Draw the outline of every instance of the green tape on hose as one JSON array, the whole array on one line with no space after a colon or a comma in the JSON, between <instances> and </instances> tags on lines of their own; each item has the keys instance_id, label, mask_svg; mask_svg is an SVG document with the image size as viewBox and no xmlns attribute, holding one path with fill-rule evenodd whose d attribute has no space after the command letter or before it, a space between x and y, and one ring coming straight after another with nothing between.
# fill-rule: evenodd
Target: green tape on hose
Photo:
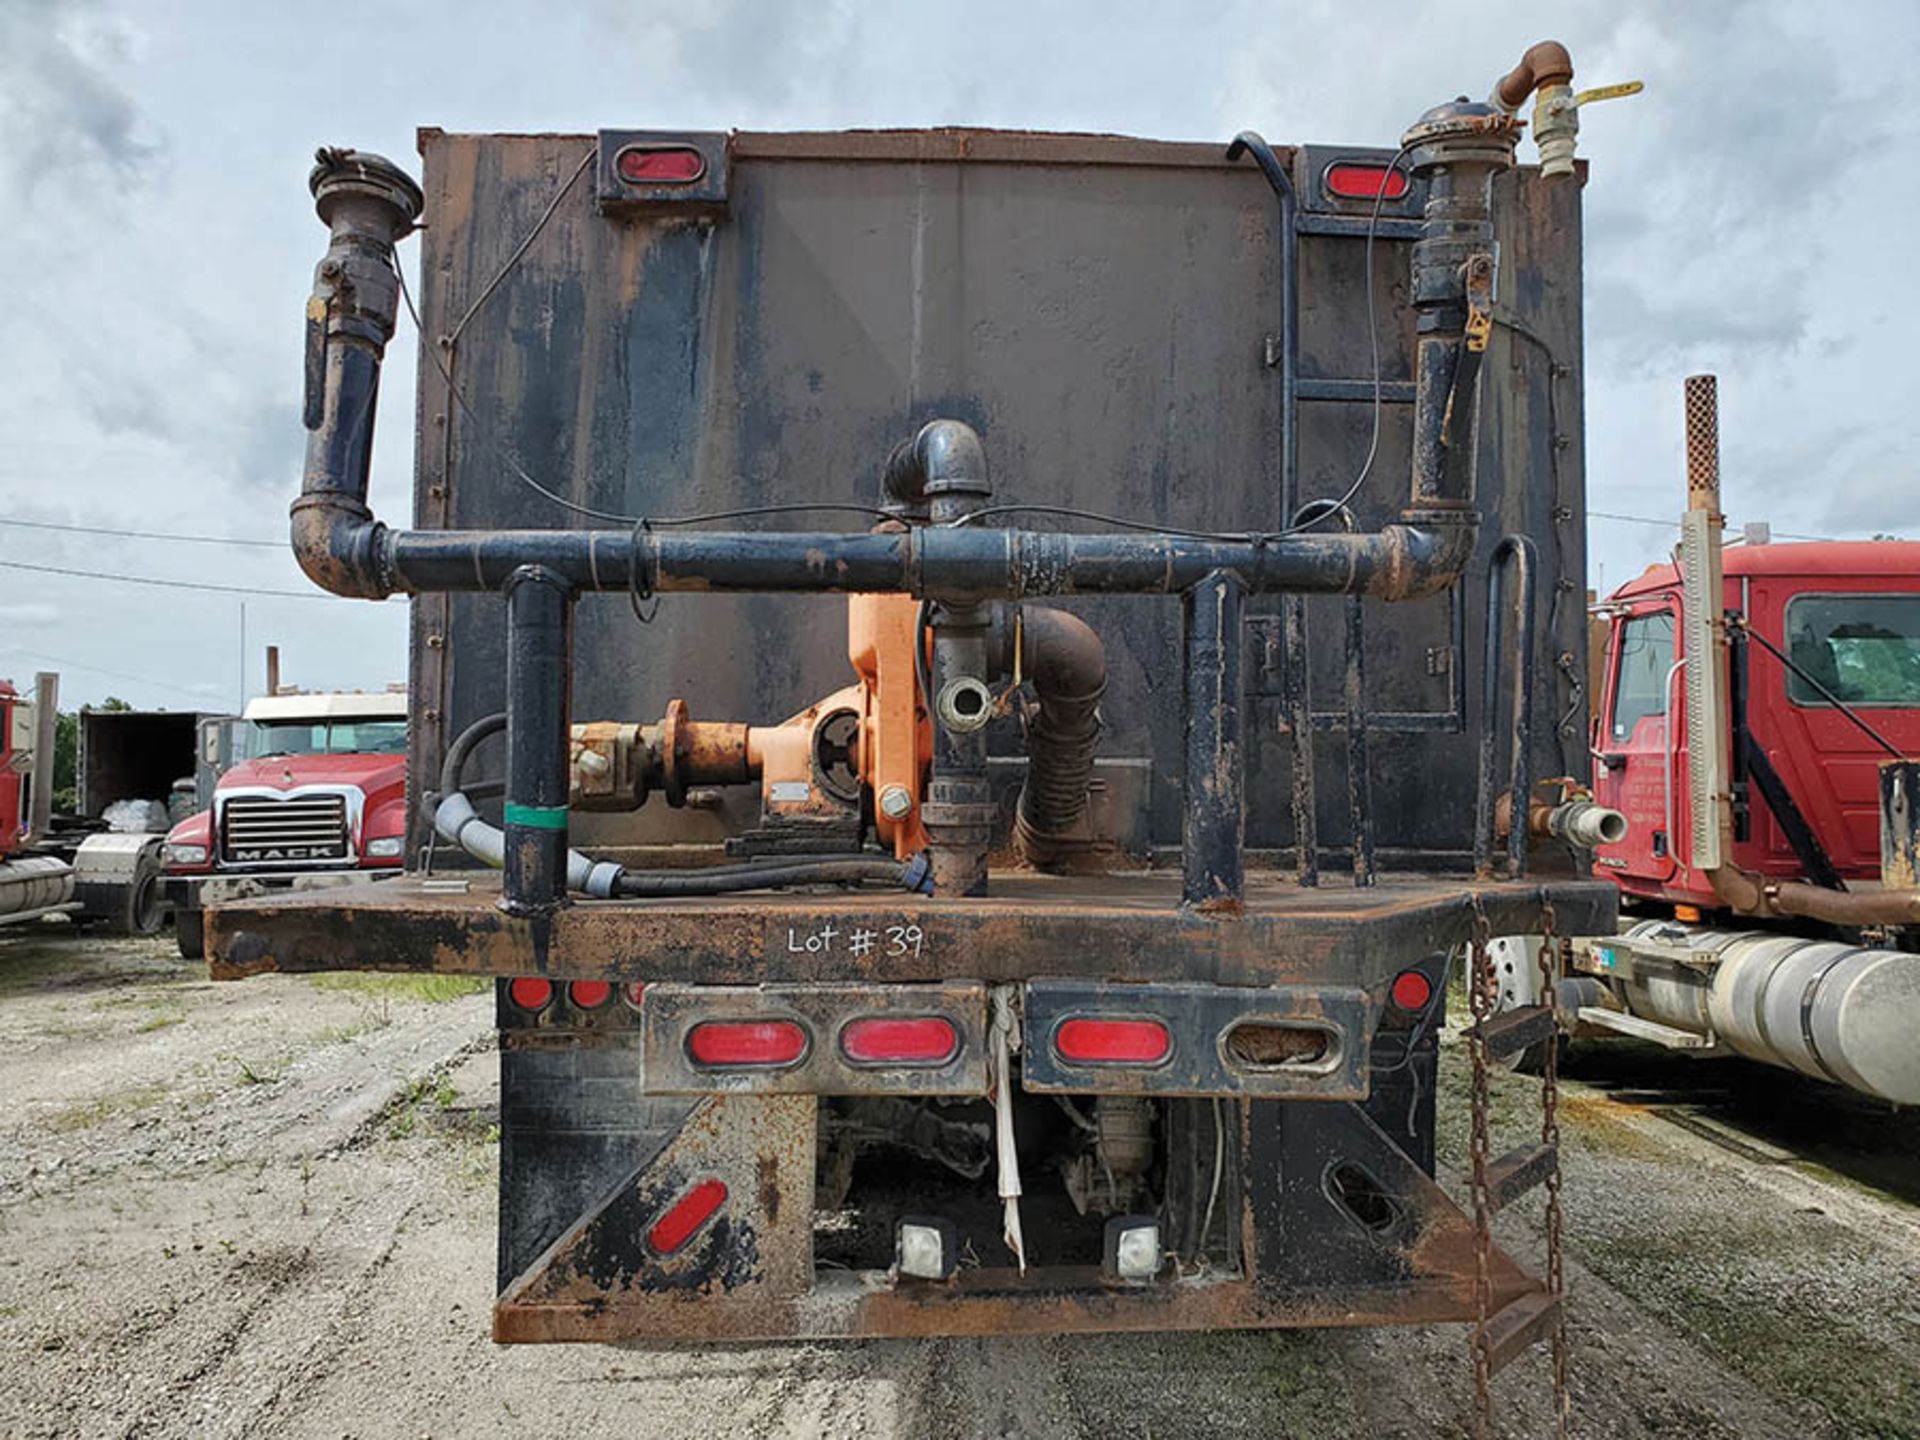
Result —
<instances>
[{"instance_id":1,"label":"green tape on hose","mask_svg":"<svg viewBox=\"0 0 1920 1440\"><path fill-rule=\"evenodd\" d=\"M568 825L568 811L566 807L539 807L507 803L504 807L504 820L506 824L553 830L565 830Z\"/></svg>"}]
</instances>

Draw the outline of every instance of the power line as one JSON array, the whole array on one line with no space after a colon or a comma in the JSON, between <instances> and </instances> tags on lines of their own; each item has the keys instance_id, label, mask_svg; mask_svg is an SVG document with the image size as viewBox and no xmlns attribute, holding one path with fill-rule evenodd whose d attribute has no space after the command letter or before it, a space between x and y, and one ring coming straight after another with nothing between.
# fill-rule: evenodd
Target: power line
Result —
<instances>
[{"instance_id":1,"label":"power line","mask_svg":"<svg viewBox=\"0 0 1920 1440\"><path fill-rule=\"evenodd\" d=\"M333 600L339 598L321 591L293 591L281 589L199 582L102 572L96 572L0 559L0 568L4 568L83 579L195 591L312 600Z\"/></svg>"},{"instance_id":2,"label":"power line","mask_svg":"<svg viewBox=\"0 0 1920 1440\"><path fill-rule=\"evenodd\" d=\"M207 692L171 682L85 664L14 645L1 647L8 652L57 667L61 671L78 670L109 678L161 688L207 701Z\"/></svg>"},{"instance_id":3,"label":"power line","mask_svg":"<svg viewBox=\"0 0 1920 1440\"><path fill-rule=\"evenodd\" d=\"M287 549L287 542L204 535L190 535L49 522L0 517L0 525L70 533L200 544L211 544L264 549Z\"/></svg>"},{"instance_id":4,"label":"power line","mask_svg":"<svg viewBox=\"0 0 1920 1440\"><path fill-rule=\"evenodd\" d=\"M1667 519L1593 510L1586 511L1587 518L1648 525L1675 530L1681 528L1678 519ZM1795 533L1778 530L1770 530L1772 535L1785 539L1822 542L1831 541L1834 537Z\"/></svg>"}]
</instances>

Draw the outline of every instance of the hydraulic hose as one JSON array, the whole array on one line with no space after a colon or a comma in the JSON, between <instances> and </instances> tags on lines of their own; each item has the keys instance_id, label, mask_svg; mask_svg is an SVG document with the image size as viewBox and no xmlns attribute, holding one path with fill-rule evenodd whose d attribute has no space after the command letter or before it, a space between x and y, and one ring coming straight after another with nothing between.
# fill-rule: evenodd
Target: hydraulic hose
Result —
<instances>
[{"instance_id":1,"label":"hydraulic hose","mask_svg":"<svg viewBox=\"0 0 1920 1440\"><path fill-rule=\"evenodd\" d=\"M614 886L614 893L623 898L650 898L709 895L814 884L888 883L917 892L929 891L929 866L924 854L905 861L874 855L815 856L767 863L686 870L622 871Z\"/></svg>"},{"instance_id":2,"label":"hydraulic hose","mask_svg":"<svg viewBox=\"0 0 1920 1440\"><path fill-rule=\"evenodd\" d=\"M1079 617L1057 609L1027 606L1020 609L1020 660L1038 699L1027 735L1029 768L1016 811L1015 840L1024 858L1042 870L1064 868L1086 851L1085 820L1096 745L1100 732L1098 706L1105 688L1104 648L1098 634Z\"/></svg>"}]
</instances>

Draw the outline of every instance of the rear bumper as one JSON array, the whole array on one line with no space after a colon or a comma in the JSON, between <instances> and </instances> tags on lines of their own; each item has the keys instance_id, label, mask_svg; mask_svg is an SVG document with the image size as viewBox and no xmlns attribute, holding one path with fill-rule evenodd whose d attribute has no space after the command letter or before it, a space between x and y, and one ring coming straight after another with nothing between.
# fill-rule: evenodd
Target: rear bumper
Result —
<instances>
[{"instance_id":1,"label":"rear bumper","mask_svg":"<svg viewBox=\"0 0 1920 1440\"><path fill-rule=\"evenodd\" d=\"M397 871L350 870L225 873L217 872L198 875L168 875L165 880L167 897L177 909L206 909L236 901L278 893L325 891L399 876Z\"/></svg>"},{"instance_id":2,"label":"rear bumper","mask_svg":"<svg viewBox=\"0 0 1920 1440\"><path fill-rule=\"evenodd\" d=\"M574 904L537 920L503 914L492 875L452 876L309 894L278 891L223 905L208 920L215 976L375 965L496 976L502 1071L497 1340L613 1342L1429 1323L1475 1316L1473 1225L1432 1179L1437 1026L1412 1027L1387 1004L1394 975L1421 965L1441 1005L1446 954L1470 938L1477 905L1496 934L1537 933L1549 897L1563 933L1610 930L1615 891L1603 882L1385 878L1376 888L1303 890L1275 876L1250 877L1244 913L1203 915L1180 907L1177 876L1066 878L994 875L990 897L957 901L872 892ZM1011 1082L1029 1119L1061 1118L1061 1098L1085 1121L1112 1097L1143 1097L1155 1108L1159 1165L1198 1177L1174 1198L1170 1177L1154 1188L1167 1262L1151 1281L1111 1279L1100 1262L1101 1215L1072 1207L1044 1143L1023 1166L1026 1274L1002 1244L993 1173L950 1181L913 1153L869 1154L850 1210L819 1209L835 1123L856 1106L910 1107L935 1121L989 1115L991 994L1001 985L1018 997L1022 1042ZM849 1020L878 1013L945 1017L958 1037L951 1059L920 1068L849 1065L843 1036ZM695 1064L692 1028L713 1019L797 1025L806 1041L778 1066L758 1069ZM1138 1066L1076 1064L1060 1043L1068 1020L1157 1019L1169 1030L1167 1053ZM970 1259L947 1281L903 1279L885 1263L892 1229L913 1214L954 1223ZM1540 1290L1539 1283L1498 1250L1488 1259L1492 1309ZM1248 1022L1284 1032L1272 1049L1233 1047L1232 1035ZM649 1240L692 1205L698 1222L666 1250ZM530 1007L514 1001L509 977L539 977Z\"/></svg>"}]
</instances>

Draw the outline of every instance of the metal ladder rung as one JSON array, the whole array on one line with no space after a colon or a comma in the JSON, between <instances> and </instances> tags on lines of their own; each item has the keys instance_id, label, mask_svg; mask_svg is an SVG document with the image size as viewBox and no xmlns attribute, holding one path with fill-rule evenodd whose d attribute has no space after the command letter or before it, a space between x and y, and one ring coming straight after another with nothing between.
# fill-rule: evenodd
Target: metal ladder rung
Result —
<instances>
[{"instance_id":1,"label":"metal ladder rung","mask_svg":"<svg viewBox=\"0 0 1920 1440\"><path fill-rule=\"evenodd\" d=\"M1487 1167L1486 1180L1489 1206L1496 1213L1546 1181L1558 1169L1558 1147L1538 1141L1516 1147L1495 1159Z\"/></svg>"},{"instance_id":2,"label":"metal ladder rung","mask_svg":"<svg viewBox=\"0 0 1920 1440\"><path fill-rule=\"evenodd\" d=\"M1488 1319L1482 1332L1486 1340L1491 1374L1496 1374L1533 1344L1548 1337L1561 1315L1561 1301L1544 1290L1529 1292Z\"/></svg>"},{"instance_id":3,"label":"metal ladder rung","mask_svg":"<svg viewBox=\"0 0 1920 1440\"><path fill-rule=\"evenodd\" d=\"M1518 1007L1504 1011L1469 1029L1466 1034L1483 1040L1489 1058L1498 1058L1517 1053L1533 1045L1550 1040L1557 1032L1557 1022L1553 1010L1548 1006L1535 1005Z\"/></svg>"}]
</instances>

